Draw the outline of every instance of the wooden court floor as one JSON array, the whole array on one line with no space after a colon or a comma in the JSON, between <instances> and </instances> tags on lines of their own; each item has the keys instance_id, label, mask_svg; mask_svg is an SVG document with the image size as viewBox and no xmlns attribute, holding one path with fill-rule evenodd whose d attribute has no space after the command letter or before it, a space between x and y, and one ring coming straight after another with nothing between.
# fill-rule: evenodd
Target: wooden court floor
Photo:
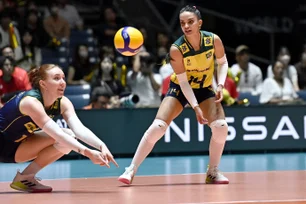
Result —
<instances>
[{"instance_id":1,"label":"wooden court floor","mask_svg":"<svg viewBox=\"0 0 306 204\"><path fill-rule=\"evenodd\" d=\"M189 174L175 175L153 176L135 176L133 186L125 186L117 181L117 177L107 178L84 178L53 180L42 180L44 184L51 185L54 189L52 193L33 194L17 192L9 187L9 182L0 182L0 204L58 204L56 203L64 204L162 204L166 203L181 204L245 204L256 203L279 204L299 204L306 203L306 171L265 171L263 172L224 173L230 180L230 185L212 185L204 184L205 174Z\"/></svg>"}]
</instances>

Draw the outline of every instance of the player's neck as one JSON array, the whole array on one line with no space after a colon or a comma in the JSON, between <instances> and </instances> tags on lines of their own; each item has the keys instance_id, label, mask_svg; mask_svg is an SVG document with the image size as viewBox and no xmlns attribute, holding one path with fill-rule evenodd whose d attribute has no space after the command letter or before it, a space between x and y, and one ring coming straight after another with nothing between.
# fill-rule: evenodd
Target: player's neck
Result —
<instances>
[{"instance_id":1,"label":"player's neck","mask_svg":"<svg viewBox=\"0 0 306 204\"><path fill-rule=\"evenodd\" d=\"M45 95L42 90L42 95L44 106L46 109L49 109L53 104L56 100L57 99L56 97L52 97L52 96L46 93Z\"/></svg>"},{"instance_id":2,"label":"player's neck","mask_svg":"<svg viewBox=\"0 0 306 204\"><path fill-rule=\"evenodd\" d=\"M186 36L186 38L193 48L195 50L196 50L200 49L201 39L201 35L199 31L198 33L192 36Z\"/></svg>"}]
</instances>

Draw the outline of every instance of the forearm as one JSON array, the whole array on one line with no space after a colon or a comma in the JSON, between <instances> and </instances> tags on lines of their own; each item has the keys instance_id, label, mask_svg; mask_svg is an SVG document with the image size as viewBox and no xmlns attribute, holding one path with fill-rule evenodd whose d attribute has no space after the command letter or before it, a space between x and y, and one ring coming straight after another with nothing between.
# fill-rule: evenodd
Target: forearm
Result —
<instances>
[{"instance_id":1,"label":"forearm","mask_svg":"<svg viewBox=\"0 0 306 204\"><path fill-rule=\"evenodd\" d=\"M224 56L218 59L217 58L218 68L217 75L218 79L218 83L216 84L220 85L220 83L223 87L227 76L228 70L228 62L225 54Z\"/></svg>"},{"instance_id":2,"label":"forearm","mask_svg":"<svg viewBox=\"0 0 306 204\"><path fill-rule=\"evenodd\" d=\"M93 132L83 125L77 117L78 116L74 115L69 118L67 122L72 131L76 134L76 137L84 142L89 145L99 150L101 150L104 144Z\"/></svg>"},{"instance_id":3,"label":"forearm","mask_svg":"<svg viewBox=\"0 0 306 204\"><path fill-rule=\"evenodd\" d=\"M85 155L84 153L86 149L89 149L66 133L51 119L47 122L46 122L42 128L43 131L53 138L58 142L61 143L70 148L74 151L83 155Z\"/></svg>"},{"instance_id":4,"label":"forearm","mask_svg":"<svg viewBox=\"0 0 306 204\"><path fill-rule=\"evenodd\" d=\"M198 106L198 102L190 85L188 82L186 72L182 73L177 75L178 80L182 91L184 95L188 101L192 108Z\"/></svg>"},{"instance_id":5,"label":"forearm","mask_svg":"<svg viewBox=\"0 0 306 204\"><path fill-rule=\"evenodd\" d=\"M155 91L157 91L160 87L160 86L156 81L154 78L154 74L152 72L150 75L150 81L152 86Z\"/></svg>"}]
</instances>

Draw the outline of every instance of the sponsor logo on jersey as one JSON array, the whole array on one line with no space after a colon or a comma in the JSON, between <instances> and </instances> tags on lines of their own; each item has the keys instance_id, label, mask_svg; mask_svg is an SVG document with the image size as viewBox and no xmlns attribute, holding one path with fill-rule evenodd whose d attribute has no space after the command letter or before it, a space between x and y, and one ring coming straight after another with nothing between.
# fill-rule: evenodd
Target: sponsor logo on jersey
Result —
<instances>
[{"instance_id":1,"label":"sponsor logo on jersey","mask_svg":"<svg viewBox=\"0 0 306 204\"><path fill-rule=\"evenodd\" d=\"M212 46L213 44L212 37L204 37L204 45L207 46Z\"/></svg>"}]
</instances>

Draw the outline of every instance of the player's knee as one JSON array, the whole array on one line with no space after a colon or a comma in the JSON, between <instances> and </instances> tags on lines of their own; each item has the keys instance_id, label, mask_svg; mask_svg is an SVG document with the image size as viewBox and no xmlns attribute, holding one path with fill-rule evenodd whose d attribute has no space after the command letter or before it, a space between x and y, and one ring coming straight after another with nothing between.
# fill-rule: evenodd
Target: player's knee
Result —
<instances>
[{"instance_id":1,"label":"player's knee","mask_svg":"<svg viewBox=\"0 0 306 204\"><path fill-rule=\"evenodd\" d=\"M144 135L144 137L149 143L153 143L155 144L165 133L168 127L168 124L164 121L159 119L155 119L151 125L147 130Z\"/></svg>"},{"instance_id":2,"label":"player's knee","mask_svg":"<svg viewBox=\"0 0 306 204\"><path fill-rule=\"evenodd\" d=\"M219 119L214 121L210 124L210 126L212 133L212 138L216 143L220 143L221 144L225 143L228 133L228 127L227 122L223 119Z\"/></svg>"},{"instance_id":3,"label":"player's knee","mask_svg":"<svg viewBox=\"0 0 306 204\"><path fill-rule=\"evenodd\" d=\"M57 141L56 141L53 146L60 152L64 154L69 154L71 152L71 148L69 148L62 144ZM70 136L75 139L76 139L76 137L74 133L71 129L63 128L62 130Z\"/></svg>"}]
</instances>

